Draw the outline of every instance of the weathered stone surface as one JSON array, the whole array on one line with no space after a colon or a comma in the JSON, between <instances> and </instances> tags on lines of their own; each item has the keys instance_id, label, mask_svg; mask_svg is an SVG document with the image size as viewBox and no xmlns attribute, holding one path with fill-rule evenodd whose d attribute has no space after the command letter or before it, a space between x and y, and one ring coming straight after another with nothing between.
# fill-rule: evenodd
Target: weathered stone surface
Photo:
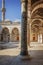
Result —
<instances>
[{"instance_id":1,"label":"weathered stone surface","mask_svg":"<svg viewBox=\"0 0 43 65\"><path fill-rule=\"evenodd\" d=\"M28 55L27 46L27 0L24 0L21 5L22 5L22 18L21 27L22 25L21 30L22 30L21 33L21 51L20 55L25 56L23 55ZM24 4L24 5L23 6L23 4Z\"/></svg>"}]
</instances>

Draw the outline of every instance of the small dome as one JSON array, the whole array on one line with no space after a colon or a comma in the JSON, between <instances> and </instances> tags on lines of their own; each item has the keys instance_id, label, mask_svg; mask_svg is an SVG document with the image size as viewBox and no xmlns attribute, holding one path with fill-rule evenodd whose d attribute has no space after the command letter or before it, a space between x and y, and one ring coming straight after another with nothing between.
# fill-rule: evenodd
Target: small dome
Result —
<instances>
[{"instance_id":1,"label":"small dome","mask_svg":"<svg viewBox=\"0 0 43 65\"><path fill-rule=\"evenodd\" d=\"M12 23L12 21L8 19L5 19L5 23Z\"/></svg>"},{"instance_id":2,"label":"small dome","mask_svg":"<svg viewBox=\"0 0 43 65\"><path fill-rule=\"evenodd\" d=\"M21 22L20 19L18 19L13 22Z\"/></svg>"},{"instance_id":3,"label":"small dome","mask_svg":"<svg viewBox=\"0 0 43 65\"><path fill-rule=\"evenodd\" d=\"M11 21L9 19L5 19L5 21Z\"/></svg>"}]
</instances>

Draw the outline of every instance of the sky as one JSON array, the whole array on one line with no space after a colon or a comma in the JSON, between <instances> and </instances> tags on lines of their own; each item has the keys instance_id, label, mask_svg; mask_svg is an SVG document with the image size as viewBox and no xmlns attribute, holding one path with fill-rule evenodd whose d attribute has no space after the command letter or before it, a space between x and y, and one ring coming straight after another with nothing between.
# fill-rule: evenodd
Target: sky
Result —
<instances>
[{"instance_id":1,"label":"sky","mask_svg":"<svg viewBox=\"0 0 43 65\"><path fill-rule=\"evenodd\" d=\"M17 20L21 20L21 4L20 0L5 0L5 5L6 11L5 18L10 20L13 21ZM2 14L1 10L2 4L2 0L0 0L0 18L2 21Z\"/></svg>"}]
</instances>

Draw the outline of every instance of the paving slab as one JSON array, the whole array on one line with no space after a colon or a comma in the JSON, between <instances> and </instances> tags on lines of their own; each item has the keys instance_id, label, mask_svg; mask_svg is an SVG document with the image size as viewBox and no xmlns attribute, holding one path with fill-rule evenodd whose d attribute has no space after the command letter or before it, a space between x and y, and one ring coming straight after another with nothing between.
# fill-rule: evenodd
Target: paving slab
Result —
<instances>
[{"instance_id":1,"label":"paving slab","mask_svg":"<svg viewBox=\"0 0 43 65\"><path fill-rule=\"evenodd\" d=\"M31 59L25 60L21 60L19 57L21 49L19 45L17 47L4 49L0 50L0 65L43 65L43 46L39 47L41 46L37 47L39 46L35 47L37 46L33 47L35 46L28 47L28 52L30 55Z\"/></svg>"}]
</instances>

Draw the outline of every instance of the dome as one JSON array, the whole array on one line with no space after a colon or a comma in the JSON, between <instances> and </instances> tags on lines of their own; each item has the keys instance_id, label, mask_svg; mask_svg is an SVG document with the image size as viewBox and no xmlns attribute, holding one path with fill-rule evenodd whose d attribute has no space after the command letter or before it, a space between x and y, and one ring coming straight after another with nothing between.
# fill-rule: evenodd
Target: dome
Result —
<instances>
[{"instance_id":1,"label":"dome","mask_svg":"<svg viewBox=\"0 0 43 65\"><path fill-rule=\"evenodd\" d=\"M22 22L20 21L22 20L18 19L13 22Z\"/></svg>"},{"instance_id":2,"label":"dome","mask_svg":"<svg viewBox=\"0 0 43 65\"><path fill-rule=\"evenodd\" d=\"M7 19L5 19L5 23L11 23L11 20Z\"/></svg>"},{"instance_id":3,"label":"dome","mask_svg":"<svg viewBox=\"0 0 43 65\"><path fill-rule=\"evenodd\" d=\"M11 21L9 19L5 19L5 21Z\"/></svg>"}]
</instances>

